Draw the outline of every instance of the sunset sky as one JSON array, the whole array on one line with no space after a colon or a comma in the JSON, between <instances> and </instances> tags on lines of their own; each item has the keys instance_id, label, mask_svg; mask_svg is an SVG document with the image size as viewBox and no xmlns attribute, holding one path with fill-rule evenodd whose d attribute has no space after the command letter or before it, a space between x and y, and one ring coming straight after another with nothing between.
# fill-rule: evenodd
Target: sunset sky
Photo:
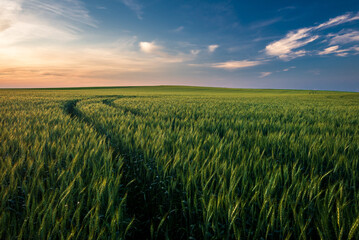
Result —
<instances>
[{"instance_id":1,"label":"sunset sky","mask_svg":"<svg viewBox=\"0 0 359 240\"><path fill-rule=\"evenodd\" d=\"M314 89L333 90L359 91L359 0L327 1L237 1L111 0L0 0L0 88L27 87L131 86L136 85L181 85L253 88Z\"/></svg>"}]
</instances>

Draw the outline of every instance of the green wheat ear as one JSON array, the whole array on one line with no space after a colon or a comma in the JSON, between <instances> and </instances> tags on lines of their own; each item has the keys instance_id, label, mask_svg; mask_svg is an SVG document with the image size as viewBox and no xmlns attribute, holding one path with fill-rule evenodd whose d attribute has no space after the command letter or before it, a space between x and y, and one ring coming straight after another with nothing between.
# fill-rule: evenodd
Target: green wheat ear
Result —
<instances>
[{"instance_id":1,"label":"green wheat ear","mask_svg":"<svg viewBox=\"0 0 359 240\"><path fill-rule=\"evenodd\" d=\"M357 218L354 222L351 228L350 229L348 239L352 239L354 236L358 228L359 224L359 217L357 217Z\"/></svg>"}]
</instances>

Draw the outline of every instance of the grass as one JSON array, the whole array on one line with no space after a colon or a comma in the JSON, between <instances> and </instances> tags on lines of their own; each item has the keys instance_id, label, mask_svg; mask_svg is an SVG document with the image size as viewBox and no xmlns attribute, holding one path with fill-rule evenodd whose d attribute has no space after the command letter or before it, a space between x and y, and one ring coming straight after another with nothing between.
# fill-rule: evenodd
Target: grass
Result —
<instances>
[{"instance_id":1,"label":"grass","mask_svg":"<svg viewBox=\"0 0 359 240\"><path fill-rule=\"evenodd\" d=\"M147 87L39 90L0 90L0 239L7 239L241 239L359 239L359 157L359 95L355 93L312 91L236 89L162 86L164 87Z\"/></svg>"}]
</instances>

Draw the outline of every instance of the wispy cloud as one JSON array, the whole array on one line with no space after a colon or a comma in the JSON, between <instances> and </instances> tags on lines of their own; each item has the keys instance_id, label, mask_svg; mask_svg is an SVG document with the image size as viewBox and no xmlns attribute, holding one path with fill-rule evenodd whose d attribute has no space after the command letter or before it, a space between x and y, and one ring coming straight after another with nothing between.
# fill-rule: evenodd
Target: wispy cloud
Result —
<instances>
[{"instance_id":1,"label":"wispy cloud","mask_svg":"<svg viewBox=\"0 0 359 240\"><path fill-rule=\"evenodd\" d=\"M208 51L211 53L212 53L220 46L216 44L213 45L209 45L208 47Z\"/></svg>"},{"instance_id":2,"label":"wispy cloud","mask_svg":"<svg viewBox=\"0 0 359 240\"><path fill-rule=\"evenodd\" d=\"M298 29L287 33L285 37L277 41L271 43L266 46L265 51L267 55L277 57L284 60L288 60L302 56L306 55L307 51L302 49L297 50L316 40L320 37L318 31L327 28L335 26L352 21L359 20L359 14L348 13L348 14L343 15L330 19L327 21L316 26ZM354 40L356 36L351 35L343 37L341 40L350 38Z\"/></svg>"},{"instance_id":3,"label":"wispy cloud","mask_svg":"<svg viewBox=\"0 0 359 240\"><path fill-rule=\"evenodd\" d=\"M200 52L200 50L196 49L197 50L192 50L190 51L192 55L198 55Z\"/></svg>"},{"instance_id":4,"label":"wispy cloud","mask_svg":"<svg viewBox=\"0 0 359 240\"><path fill-rule=\"evenodd\" d=\"M121 0L122 3L132 10L136 14L138 19L142 20L143 18L143 5L139 4L136 0Z\"/></svg>"},{"instance_id":5,"label":"wispy cloud","mask_svg":"<svg viewBox=\"0 0 359 240\"><path fill-rule=\"evenodd\" d=\"M340 49L338 45L337 45L326 48L322 51L320 51L319 50L318 55L322 55L335 54L338 56L344 57L348 55L350 54L348 53L357 54L359 53L359 47L357 46L350 47L348 48L344 48Z\"/></svg>"},{"instance_id":6,"label":"wispy cloud","mask_svg":"<svg viewBox=\"0 0 359 240\"><path fill-rule=\"evenodd\" d=\"M253 38L253 42L258 42L270 40L276 39L279 37L277 36L268 36L264 37L258 37L254 39Z\"/></svg>"},{"instance_id":7,"label":"wispy cloud","mask_svg":"<svg viewBox=\"0 0 359 240\"><path fill-rule=\"evenodd\" d=\"M171 31L176 33L180 32L184 30L184 26L180 26L176 28Z\"/></svg>"},{"instance_id":8,"label":"wispy cloud","mask_svg":"<svg viewBox=\"0 0 359 240\"><path fill-rule=\"evenodd\" d=\"M181 63L193 60L196 56L189 52L192 47L183 52L179 50L169 50L153 41L149 42L139 40L134 36L117 39L109 40L102 46L98 42L94 43L84 33L88 27L96 27L96 22L90 15L83 2L76 0L57 1L53 0L0 0L0 81L3 87L6 82L11 85L13 81L20 82L34 82L38 81L45 85L52 79L64 86L70 78L73 86L79 80L89 83L88 79L94 79L98 80L108 78L115 79L133 74L151 73L156 74L166 72L169 67L173 68Z\"/></svg>"},{"instance_id":9,"label":"wispy cloud","mask_svg":"<svg viewBox=\"0 0 359 240\"><path fill-rule=\"evenodd\" d=\"M153 53L161 49L161 47L154 42L140 42L139 44L141 51L142 51L146 53Z\"/></svg>"},{"instance_id":10,"label":"wispy cloud","mask_svg":"<svg viewBox=\"0 0 359 240\"><path fill-rule=\"evenodd\" d=\"M282 59L290 59L305 55L305 51L301 50L297 51L293 51L293 50L304 46L311 42L312 42L318 38L317 34L313 36L310 34L311 28L304 28L295 31L289 32L286 36L286 37L278 41L272 43L266 46L266 52L267 54L272 56L276 56Z\"/></svg>"},{"instance_id":11,"label":"wispy cloud","mask_svg":"<svg viewBox=\"0 0 359 240\"><path fill-rule=\"evenodd\" d=\"M291 70L296 68L295 66L291 66L291 67L286 68L282 70L278 70L273 72L261 72L260 74L260 78L264 78L268 76L273 74L274 73L278 73L287 72Z\"/></svg>"},{"instance_id":12,"label":"wispy cloud","mask_svg":"<svg viewBox=\"0 0 359 240\"><path fill-rule=\"evenodd\" d=\"M253 67L264 63L264 61L254 61L246 60L242 60L240 61L229 61L213 63L198 63L200 64L193 63L187 64L188 66L197 67L201 67L212 68L228 70L235 70L244 68Z\"/></svg>"},{"instance_id":13,"label":"wispy cloud","mask_svg":"<svg viewBox=\"0 0 359 240\"><path fill-rule=\"evenodd\" d=\"M24 42L46 40L50 40L58 42L70 41L78 38L78 34L82 26L88 26L95 27L97 22L89 16L88 12L81 2L76 0L67 1L66 3L62 2L39 0L30 0L26 1L16 0L1 0L5 7L0 9L0 47Z\"/></svg>"},{"instance_id":14,"label":"wispy cloud","mask_svg":"<svg viewBox=\"0 0 359 240\"><path fill-rule=\"evenodd\" d=\"M251 67L259 65L263 63L264 62L258 61L243 60L241 61L230 61L224 62L214 63L210 65L213 68L217 68L229 70L233 70L243 68Z\"/></svg>"},{"instance_id":15,"label":"wispy cloud","mask_svg":"<svg viewBox=\"0 0 359 240\"><path fill-rule=\"evenodd\" d=\"M53 47L41 46L30 48L18 45L9 47L0 50L0 81L2 86L18 84L28 81L33 82L33 86L38 83L38 86L54 86L58 83L63 86L67 84L68 79L71 79L69 85L79 84L81 81L91 85L91 79L95 79L93 85L97 85L100 80L102 85L106 83L105 79L124 79L128 80L128 76L137 76L137 85L140 79L148 79L159 74L163 74L180 66L180 63L193 60L195 56L178 52L171 54L166 52L164 47L155 51L151 43L149 48L144 44L144 49L148 52L138 51L138 42L133 46L135 38L118 40L105 46L97 46L89 44L82 44L81 48L74 46ZM130 85L134 83L130 81L122 84Z\"/></svg>"},{"instance_id":16,"label":"wispy cloud","mask_svg":"<svg viewBox=\"0 0 359 240\"><path fill-rule=\"evenodd\" d=\"M352 31L342 34L329 34L328 37L330 37L330 43L331 45L338 44L347 44L347 43L359 41L359 31Z\"/></svg>"},{"instance_id":17,"label":"wispy cloud","mask_svg":"<svg viewBox=\"0 0 359 240\"><path fill-rule=\"evenodd\" d=\"M316 30L319 29L327 28L339 25L345 23L357 20L359 20L359 13L355 14L351 13L349 13L329 19L328 21L318 25L312 28Z\"/></svg>"},{"instance_id":18,"label":"wispy cloud","mask_svg":"<svg viewBox=\"0 0 359 240\"><path fill-rule=\"evenodd\" d=\"M7 29L13 24L17 17L19 13L22 10L20 2L16 1L3 1L1 2L0 15L0 31L3 31Z\"/></svg>"},{"instance_id":19,"label":"wispy cloud","mask_svg":"<svg viewBox=\"0 0 359 240\"><path fill-rule=\"evenodd\" d=\"M41 15L45 17L52 17L58 20L67 20L73 23L79 23L95 27L96 23L93 18L91 18L88 11L84 5L82 1L76 0L61 1L51 0L28 0L23 2L23 8L36 13L37 16Z\"/></svg>"},{"instance_id":20,"label":"wispy cloud","mask_svg":"<svg viewBox=\"0 0 359 240\"><path fill-rule=\"evenodd\" d=\"M325 55L337 52L337 51L339 47L337 44L336 46L332 46L327 48L322 51L321 51L317 54L321 55Z\"/></svg>"},{"instance_id":21,"label":"wispy cloud","mask_svg":"<svg viewBox=\"0 0 359 240\"><path fill-rule=\"evenodd\" d=\"M294 66L292 66L288 68L281 70L284 72L286 72L297 67Z\"/></svg>"},{"instance_id":22,"label":"wispy cloud","mask_svg":"<svg viewBox=\"0 0 359 240\"><path fill-rule=\"evenodd\" d=\"M262 78L264 78L272 74L272 72L261 72L259 77Z\"/></svg>"},{"instance_id":23,"label":"wispy cloud","mask_svg":"<svg viewBox=\"0 0 359 240\"><path fill-rule=\"evenodd\" d=\"M275 17L277 18L268 19L263 21L255 22L252 24L250 26L251 29L256 29L266 27L270 25L274 24L278 22L283 18L280 17Z\"/></svg>"}]
</instances>

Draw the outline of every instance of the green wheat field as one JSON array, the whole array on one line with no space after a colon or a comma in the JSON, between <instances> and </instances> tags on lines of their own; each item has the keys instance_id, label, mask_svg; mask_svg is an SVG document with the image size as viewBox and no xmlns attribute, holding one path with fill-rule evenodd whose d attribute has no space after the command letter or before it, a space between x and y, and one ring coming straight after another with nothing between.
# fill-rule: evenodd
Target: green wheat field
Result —
<instances>
[{"instance_id":1,"label":"green wheat field","mask_svg":"<svg viewBox=\"0 0 359 240\"><path fill-rule=\"evenodd\" d=\"M96 88L24 90L0 90L0 239L236 239L359 239L359 93L287 90L262 90L164 86L158 87Z\"/></svg>"}]
</instances>

